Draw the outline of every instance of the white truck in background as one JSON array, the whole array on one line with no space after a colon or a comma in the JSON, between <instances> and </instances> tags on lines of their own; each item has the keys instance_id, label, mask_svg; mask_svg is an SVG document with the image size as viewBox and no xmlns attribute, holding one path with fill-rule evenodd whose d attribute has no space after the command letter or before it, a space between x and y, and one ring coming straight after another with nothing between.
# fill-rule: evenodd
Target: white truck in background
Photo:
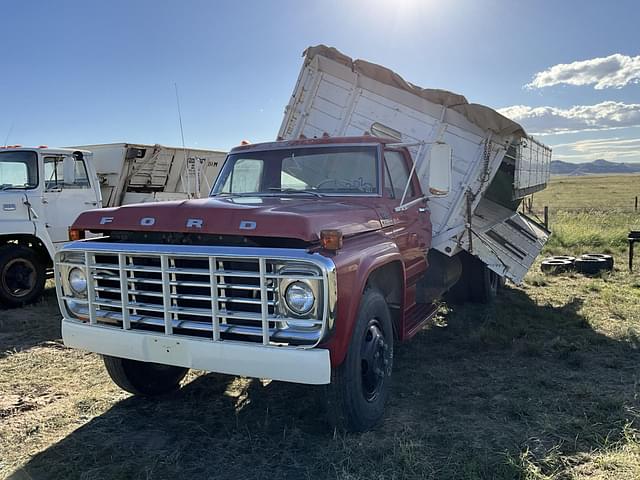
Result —
<instances>
[{"instance_id":1,"label":"white truck in background","mask_svg":"<svg viewBox=\"0 0 640 480\"><path fill-rule=\"evenodd\" d=\"M42 293L46 277L56 251L69 239L69 227L84 210L106 207L117 207L125 204L207 197L227 152L196 149L187 149L152 145L120 143L112 144L76 146L67 148L28 147L14 146L0 149L0 201L2 212L0 219L0 303L11 308L35 301Z\"/></svg>"}]
</instances>

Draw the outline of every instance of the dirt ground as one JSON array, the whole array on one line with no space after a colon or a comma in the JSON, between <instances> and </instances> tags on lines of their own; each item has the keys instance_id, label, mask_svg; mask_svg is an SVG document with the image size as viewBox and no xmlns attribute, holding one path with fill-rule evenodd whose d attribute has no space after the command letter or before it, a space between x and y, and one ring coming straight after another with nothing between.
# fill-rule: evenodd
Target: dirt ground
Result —
<instances>
[{"instance_id":1,"label":"dirt ground","mask_svg":"<svg viewBox=\"0 0 640 480\"><path fill-rule=\"evenodd\" d=\"M60 341L59 315L52 288L37 306L0 312L0 477L17 479L104 478L337 478L341 479L426 478L442 479L479 478L640 478L640 449L636 430L640 405L640 277L621 270L609 276L587 278L577 275L546 278L534 273L523 287L509 287L494 306L443 308L437 319L409 343L398 347L394 368L393 391L383 426L362 435L347 435L330 430L324 420L321 388L192 372L181 391L166 398L151 400L132 397L111 384L98 356L65 348Z\"/></svg>"}]
</instances>

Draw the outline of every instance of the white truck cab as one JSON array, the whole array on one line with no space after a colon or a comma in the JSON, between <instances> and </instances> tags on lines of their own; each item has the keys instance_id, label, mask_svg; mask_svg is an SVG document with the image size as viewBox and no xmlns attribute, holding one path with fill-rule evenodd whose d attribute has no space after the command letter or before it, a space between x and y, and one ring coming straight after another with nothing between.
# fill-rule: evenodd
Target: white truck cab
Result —
<instances>
[{"instance_id":1,"label":"white truck cab","mask_svg":"<svg viewBox=\"0 0 640 480\"><path fill-rule=\"evenodd\" d=\"M52 260L56 252L69 238L69 228L81 212L92 209L153 201L199 197L207 194L226 154L221 151L185 149L152 145L126 144L118 144L63 148L34 147L30 148L18 146L0 147L0 252L0 304L12 307L23 305L38 299L44 288L47 273L53 265Z\"/></svg>"},{"instance_id":2,"label":"white truck cab","mask_svg":"<svg viewBox=\"0 0 640 480\"><path fill-rule=\"evenodd\" d=\"M15 306L30 302L40 295L44 287L46 272L57 249L68 240L68 227L83 210L101 207L101 193L91 159L91 152L68 149L8 147L0 149L0 205L2 209L0 220L0 301L7 306Z\"/></svg>"}]
</instances>

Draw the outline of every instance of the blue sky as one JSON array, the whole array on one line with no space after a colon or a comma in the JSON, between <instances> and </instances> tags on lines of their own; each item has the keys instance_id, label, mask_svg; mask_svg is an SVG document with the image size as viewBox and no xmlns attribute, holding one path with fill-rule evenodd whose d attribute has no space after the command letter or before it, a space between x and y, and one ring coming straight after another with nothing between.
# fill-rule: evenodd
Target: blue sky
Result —
<instances>
[{"instance_id":1,"label":"blue sky","mask_svg":"<svg viewBox=\"0 0 640 480\"><path fill-rule=\"evenodd\" d=\"M303 49L323 42L349 55L386 65L420 86L448 89L463 94L471 101L502 109L554 147L555 158L572 161L600 158L622 161L640 161L640 2L451 0L245 1L163 1L157 0L59 1L2 0L3 20L0 35L3 70L0 79L0 143L10 131L8 143L66 145L123 141L177 145L181 144L173 83L179 87L186 144L227 150L244 139L259 141L274 139L300 67Z\"/></svg>"}]
</instances>

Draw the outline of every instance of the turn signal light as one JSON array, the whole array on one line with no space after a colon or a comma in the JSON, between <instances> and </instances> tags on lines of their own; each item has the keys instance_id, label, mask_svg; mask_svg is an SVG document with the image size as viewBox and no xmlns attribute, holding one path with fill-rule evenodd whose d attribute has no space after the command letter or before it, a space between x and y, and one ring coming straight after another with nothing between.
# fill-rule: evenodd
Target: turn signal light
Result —
<instances>
[{"instance_id":1,"label":"turn signal light","mask_svg":"<svg viewBox=\"0 0 640 480\"><path fill-rule=\"evenodd\" d=\"M70 241L75 241L79 240L84 239L86 238L85 231L86 230L69 227L68 232L68 236Z\"/></svg>"},{"instance_id":2,"label":"turn signal light","mask_svg":"<svg viewBox=\"0 0 640 480\"><path fill-rule=\"evenodd\" d=\"M343 236L341 230L322 230L320 233L320 238L322 247L326 249L335 251L341 249L343 245Z\"/></svg>"}]
</instances>

